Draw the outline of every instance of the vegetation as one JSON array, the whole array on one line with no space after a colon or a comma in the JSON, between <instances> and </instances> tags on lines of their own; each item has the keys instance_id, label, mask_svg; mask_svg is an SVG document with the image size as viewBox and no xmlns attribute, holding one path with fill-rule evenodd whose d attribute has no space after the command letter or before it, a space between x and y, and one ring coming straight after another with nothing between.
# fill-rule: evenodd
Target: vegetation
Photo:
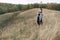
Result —
<instances>
[{"instance_id":1,"label":"vegetation","mask_svg":"<svg viewBox=\"0 0 60 40\"><path fill-rule=\"evenodd\" d=\"M39 8L39 7L51 9L56 10L60 10L60 4L54 3L41 4L36 3L32 4L22 5L24 4L10 4L4 3L0 3L0 14L3 14L9 12L22 11L23 11L34 8Z\"/></svg>"},{"instance_id":2,"label":"vegetation","mask_svg":"<svg viewBox=\"0 0 60 40\"><path fill-rule=\"evenodd\" d=\"M48 10L48 9L43 9L44 10L44 13L43 14L44 14L44 17L43 17L43 25L41 25L39 26L39 25L37 25L37 23L36 23L36 16L37 16L38 8L33 9L29 10L19 13L17 15L15 13L11 13L9 14L8 12L7 14L4 14L2 16L0 15L1 18L0 18L0 23L1 21L3 22L2 24L4 25L4 24L7 24L4 26L2 31L0 31L0 40L4 39L3 40L60 40L60 11ZM3 22L3 21L8 20L8 22ZM1 28L2 26L0 26ZM8 19L5 18L8 18ZM15 15L13 16L13 15ZM2 20L4 20L2 21ZM3 35L1 36L1 35ZM4 16L4 17L3 17ZM9 20L8 19L9 19ZM1 29L0 30L1 30Z\"/></svg>"},{"instance_id":3,"label":"vegetation","mask_svg":"<svg viewBox=\"0 0 60 40\"><path fill-rule=\"evenodd\" d=\"M59 10L60 12L60 4L52 3L48 4L50 3L48 3L46 8L55 10Z\"/></svg>"}]
</instances>

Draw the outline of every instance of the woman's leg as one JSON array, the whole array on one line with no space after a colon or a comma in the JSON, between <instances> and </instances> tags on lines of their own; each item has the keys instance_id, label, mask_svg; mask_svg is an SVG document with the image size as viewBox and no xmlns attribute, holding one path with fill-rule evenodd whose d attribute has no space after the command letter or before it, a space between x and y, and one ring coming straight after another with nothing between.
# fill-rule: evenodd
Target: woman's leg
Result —
<instances>
[{"instance_id":1,"label":"woman's leg","mask_svg":"<svg viewBox=\"0 0 60 40\"><path fill-rule=\"evenodd\" d=\"M44 24L43 23L41 18L40 24Z\"/></svg>"},{"instance_id":2,"label":"woman's leg","mask_svg":"<svg viewBox=\"0 0 60 40\"><path fill-rule=\"evenodd\" d=\"M37 21L37 24L40 25L40 21Z\"/></svg>"}]
</instances>

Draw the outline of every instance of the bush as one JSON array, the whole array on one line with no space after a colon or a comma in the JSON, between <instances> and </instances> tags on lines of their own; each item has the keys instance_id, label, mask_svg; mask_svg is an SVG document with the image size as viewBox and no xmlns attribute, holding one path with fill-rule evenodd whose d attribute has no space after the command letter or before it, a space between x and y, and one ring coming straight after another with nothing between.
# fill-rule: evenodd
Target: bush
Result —
<instances>
[{"instance_id":1,"label":"bush","mask_svg":"<svg viewBox=\"0 0 60 40\"><path fill-rule=\"evenodd\" d=\"M60 11L60 4L57 4L55 9Z\"/></svg>"}]
</instances>

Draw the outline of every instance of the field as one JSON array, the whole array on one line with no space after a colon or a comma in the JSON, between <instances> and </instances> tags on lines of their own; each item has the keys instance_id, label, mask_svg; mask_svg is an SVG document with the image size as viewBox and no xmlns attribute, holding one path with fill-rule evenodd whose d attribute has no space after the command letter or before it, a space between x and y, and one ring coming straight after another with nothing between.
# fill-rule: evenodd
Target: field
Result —
<instances>
[{"instance_id":1,"label":"field","mask_svg":"<svg viewBox=\"0 0 60 40\"><path fill-rule=\"evenodd\" d=\"M36 21L37 16L38 8L34 8L36 9L32 9L22 12L17 12L13 13L12 11L12 13L8 13L7 15L7 13L2 15L0 15L0 40L60 40L60 11L51 10L45 9L43 9L43 25L41 25L39 26Z\"/></svg>"}]
</instances>

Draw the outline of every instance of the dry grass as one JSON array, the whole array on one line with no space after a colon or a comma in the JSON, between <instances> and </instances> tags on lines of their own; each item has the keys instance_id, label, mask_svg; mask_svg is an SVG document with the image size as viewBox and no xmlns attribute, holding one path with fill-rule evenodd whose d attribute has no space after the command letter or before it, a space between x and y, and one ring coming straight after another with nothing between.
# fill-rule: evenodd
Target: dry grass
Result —
<instances>
[{"instance_id":1,"label":"dry grass","mask_svg":"<svg viewBox=\"0 0 60 40\"><path fill-rule=\"evenodd\" d=\"M46 9L43 10L44 17L43 18L43 25L38 26L36 22L36 20L38 9L36 8L37 9L33 9L20 13L16 16L14 16L14 20L13 24L10 20L11 24L7 23L9 24L4 27L6 28L3 28L3 30L1 32L0 40L60 40L60 17L59 19L60 15L60 12L59 11L55 11Z\"/></svg>"}]
</instances>

